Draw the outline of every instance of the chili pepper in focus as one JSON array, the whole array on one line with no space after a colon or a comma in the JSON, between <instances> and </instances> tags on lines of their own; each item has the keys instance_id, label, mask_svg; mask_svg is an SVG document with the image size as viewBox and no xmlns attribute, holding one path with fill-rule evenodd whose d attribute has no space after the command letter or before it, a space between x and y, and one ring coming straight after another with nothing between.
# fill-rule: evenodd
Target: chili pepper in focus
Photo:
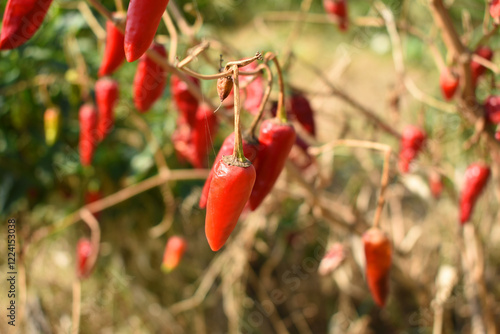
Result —
<instances>
[{"instance_id":1,"label":"chili pepper in focus","mask_svg":"<svg viewBox=\"0 0 500 334\"><path fill-rule=\"evenodd\" d=\"M44 19L52 1L53 0L8 0L3 17L2 28L0 34L0 50L6 50L16 48L23 44L31 38L40 27Z\"/></svg>"},{"instance_id":2,"label":"chili pepper in focus","mask_svg":"<svg viewBox=\"0 0 500 334\"><path fill-rule=\"evenodd\" d=\"M477 86L478 79L486 72L486 67L485 67L479 63L473 60L471 62L471 69L473 82L474 86ZM491 61L493 57L493 52L489 47L485 46L480 46L476 49L475 54L487 60Z\"/></svg>"},{"instance_id":3,"label":"chili pepper in focus","mask_svg":"<svg viewBox=\"0 0 500 334\"><path fill-rule=\"evenodd\" d=\"M364 233L362 238L364 247L366 262L366 278L371 293L374 300L379 307L384 307L389 293L389 277L392 260L392 249L390 241L385 234L377 228L371 228Z\"/></svg>"},{"instance_id":4,"label":"chili pepper in focus","mask_svg":"<svg viewBox=\"0 0 500 334\"><path fill-rule=\"evenodd\" d=\"M191 94L186 83L175 75L172 75L171 82L171 91L176 105L182 116L186 120L190 127L194 127L196 122L196 114L198 109L199 103L197 98ZM189 76L187 77L199 87L200 83L199 79Z\"/></svg>"},{"instance_id":5,"label":"chili pepper in focus","mask_svg":"<svg viewBox=\"0 0 500 334\"><path fill-rule=\"evenodd\" d=\"M110 75L122 64L125 59L124 44L124 36L122 32L116 27L113 21L109 20L106 23L106 41L104 53L101 65L98 72L98 76L103 76ZM113 13L113 17L121 20L125 19L123 15L119 13Z\"/></svg>"},{"instance_id":6,"label":"chili pepper in focus","mask_svg":"<svg viewBox=\"0 0 500 334\"><path fill-rule=\"evenodd\" d=\"M211 181L213 176L215 167L218 161L224 156L232 154L234 147L234 138L235 134L233 132L225 139L214 161L214 163L204 185L199 203L199 207L203 209L206 205L210 188ZM255 161L258 154L258 143L254 143L247 140L243 139L243 151L245 156L255 167L257 163Z\"/></svg>"},{"instance_id":7,"label":"chili pepper in focus","mask_svg":"<svg viewBox=\"0 0 500 334\"><path fill-rule=\"evenodd\" d=\"M295 93L290 99L290 108L291 112L295 117L299 123L303 126L306 131L314 137L316 136L314 117L314 114L309 102L305 96L299 93Z\"/></svg>"},{"instance_id":8,"label":"chili pepper in focus","mask_svg":"<svg viewBox=\"0 0 500 334\"><path fill-rule=\"evenodd\" d=\"M97 112L94 106L90 104L84 104L79 111L79 115L80 133L79 142L80 160L82 165L86 166L91 165L92 160L93 156L96 146L98 137L97 136Z\"/></svg>"},{"instance_id":9,"label":"chili pepper in focus","mask_svg":"<svg viewBox=\"0 0 500 334\"><path fill-rule=\"evenodd\" d=\"M465 173L465 180L463 188L461 193L460 200L460 223L463 225L469 220L476 202L483 190L486 185L490 175L490 169L489 167L479 163L475 163L470 165L467 169Z\"/></svg>"},{"instance_id":10,"label":"chili pepper in focus","mask_svg":"<svg viewBox=\"0 0 500 334\"><path fill-rule=\"evenodd\" d=\"M409 165L416 157L423 147L426 138L425 134L420 128L410 125L403 130L401 142L401 147L399 155L399 160L398 165L401 172L405 173L409 171Z\"/></svg>"},{"instance_id":11,"label":"chili pepper in focus","mask_svg":"<svg viewBox=\"0 0 500 334\"><path fill-rule=\"evenodd\" d=\"M164 251L162 265L161 264L162 270L168 273L177 267L181 260L187 247L187 243L185 239L181 237L177 236L171 236L168 240Z\"/></svg>"},{"instance_id":12,"label":"chili pepper in focus","mask_svg":"<svg viewBox=\"0 0 500 334\"><path fill-rule=\"evenodd\" d=\"M448 101L453 97L459 85L459 77L450 70L451 69L446 68L441 72L440 77L440 86L443 97Z\"/></svg>"},{"instance_id":13,"label":"chili pepper in focus","mask_svg":"<svg viewBox=\"0 0 500 334\"><path fill-rule=\"evenodd\" d=\"M134 79L134 104L139 111L144 113L149 110L156 100L160 98L164 89L166 81L163 68L151 59L145 55L140 59ZM161 44L153 43L150 47L166 59L167 54L165 49Z\"/></svg>"},{"instance_id":14,"label":"chili pepper in focus","mask_svg":"<svg viewBox=\"0 0 500 334\"><path fill-rule=\"evenodd\" d=\"M124 49L127 61L130 62L137 60L145 53L152 43L163 14L169 1L167 0L131 0L127 11L127 15L124 40Z\"/></svg>"},{"instance_id":15,"label":"chili pepper in focus","mask_svg":"<svg viewBox=\"0 0 500 334\"><path fill-rule=\"evenodd\" d=\"M295 141L296 137L294 128L288 123L286 123L277 118L264 121L261 126L258 140L260 147L257 159L259 164L256 167L257 177L250 197L249 204L252 211L256 209L270 192L284 167L285 163Z\"/></svg>"},{"instance_id":16,"label":"chili pepper in focus","mask_svg":"<svg viewBox=\"0 0 500 334\"><path fill-rule=\"evenodd\" d=\"M103 140L111 130L114 124L114 108L118 99L119 91L118 82L108 77L105 77L97 80L95 87L95 92L98 115L97 131L99 140Z\"/></svg>"},{"instance_id":17,"label":"chili pepper in focus","mask_svg":"<svg viewBox=\"0 0 500 334\"><path fill-rule=\"evenodd\" d=\"M333 17L337 22L339 29L343 32L348 29L348 17L347 0L323 0L323 4L325 11Z\"/></svg>"},{"instance_id":18,"label":"chili pepper in focus","mask_svg":"<svg viewBox=\"0 0 500 334\"><path fill-rule=\"evenodd\" d=\"M93 269L91 268L86 268L87 262L92 252L92 248L90 240L85 238L81 238L77 244L77 261L76 274L79 279L83 279L88 277Z\"/></svg>"},{"instance_id":19,"label":"chili pepper in focus","mask_svg":"<svg viewBox=\"0 0 500 334\"><path fill-rule=\"evenodd\" d=\"M48 108L44 114L44 122L45 138L47 146L52 146L55 142L57 138L59 131L60 111L55 108Z\"/></svg>"}]
</instances>

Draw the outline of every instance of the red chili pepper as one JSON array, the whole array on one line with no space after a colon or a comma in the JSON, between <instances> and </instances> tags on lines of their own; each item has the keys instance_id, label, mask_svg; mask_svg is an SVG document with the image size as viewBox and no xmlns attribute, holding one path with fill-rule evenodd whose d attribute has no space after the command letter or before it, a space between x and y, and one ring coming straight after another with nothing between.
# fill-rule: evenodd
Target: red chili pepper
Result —
<instances>
[{"instance_id":1,"label":"red chili pepper","mask_svg":"<svg viewBox=\"0 0 500 334\"><path fill-rule=\"evenodd\" d=\"M152 43L163 14L169 1L167 0L131 0L127 12L127 16L124 41L124 48L127 61L130 62L137 60L145 53Z\"/></svg>"},{"instance_id":2,"label":"red chili pepper","mask_svg":"<svg viewBox=\"0 0 500 334\"><path fill-rule=\"evenodd\" d=\"M491 0L489 11L491 16L496 19L500 18L500 0L493 0L492 2Z\"/></svg>"},{"instance_id":3,"label":"red chili pepper","mask_svg":"<svg viewBox=\"0 0 500 334\"><path fill-rule=\"evenodd\" d=\"M134 104L139 111L144 113L149 110L156 100L160 98L164 89L166 81L163 68L151 59L145 55L140 59L134 79ZM168 57L165 48L161 45L156 43L152 43L151 48L161 55L164 58Z\"/></svg>"},{"instance_id":4,"label":"red chili pepper","mask_svg":"<svg viewBox=\"0 0 500 334\"><path fill-rule=\"evenodd\" d=\"M409 171L409 164L412 162L423 147L426 138L425 134L420 128L410 125L403 130L401 142L401 147L399 155L399 168L402 173L405 173Z\"/></svg>"},{"instance_id":5,"label":"red chili pepper","mask_svg":"<svg viewBox=\"0 0 500 334\"><path fill-rule=\"evenodd\" d=\"M485 67L479 63L474 61L471 61L471 69L473 82L474 86L477 86L478 79L486 72L486 67ZM475 54L487 60L491 61L493 57L493 52L489 47L485 46L480 46L476 49Z\"/></svg>"},{"instance_id":6,"label":"red chili pepper","mask_svg":"<svg viewBox=\"0 0 500 334\"><path fill-rule=\"evenodd\" d=\"M124 44L124 36L122 32L116 27L113 21L108 20L106 24L106 33L107 31L105 49L101 66L98 72L99 76L103 76L110 75L122 64L125 59ZM120 19L124 19L123 15L117 13L113 13L113 17Z\"/></svg>"},{"instance_id":7,"label":"red chili pepper","mask_svg":"<svg viewBox=\"0 0 500 334\"><path fill-rule=\"evenodd\" d=\"M77 246L77 261L76 274L79 279L83 279L88 277L93 269L91 268L86 268L87 262L92 252L92 248L90 240L86 239L87 238L83 238L78 241Z\"/></svg>"},{"instance_id":8,"label":"red chili pepper","mask_svg":"<svg viewBox=\"0 0 500 334\"><path fill-rule=\"evenodd\" d=\"M462 191L460 199L460 221L462 225L466 223L469 220L476 202L486 185L490 175L490 169L489 167L479 163L475 163L470 165L467 169L465 173L465 182Z\"/></svg>"},{"instance_id":9,"label":"red chili pepper","mask_svg":"<svg viewBox=\"0 0 500 334\"><path fill-rule=\"evenodd\" d=\"M194 97L188 89L188 87L186 83L175 75L172 75L171 81L171 85L172 95L178 109L181 113L182 117L186 120L190 127L194 127L196 122L196 114L198 109L199 103L196 97ZM200 83L199 79L189 76L190 80L196 84L199 88Z\"/></svg>"},{"instance_id":10,"label":"red chili pepper","mask_svg":"<svg viewBox=\"0 0 500 334\"><path fill-rule=\"evenodd\" d=\"M225 156L216 163L210 186L207 202L207 207L205 227L205 231L210 248L214 251L219 250L225 243L231 233L234 229L241 214L250 196L256 177L256 172L254 166L250 163L245 165L237 164L235 156Z\"/></svg>"},{"instance_id":11,"label":"red chili pepper","mask_svg":"<svg viewBox=\"0 0 500 334\"><path fill-rule=\"evenodd\" d=\"M362 240L363 240L366 262L366 277L369 288L373 298L379 307L384 307L389 291L389 277L392 259L392 249L390 241L384 233L377 228L371 228L363 234Z\"/></svg>"},{"instance_id":12,"label":"red chili pepper","mask_svg":"<svg viewBox=\"0 0 500 334\"><path fill-rule=\"evenodd\" d=\"M250 208L253 212L270 192L284 167L287 158L295 142L296 136L293 126L276 118L275 119L267 120L262 123L259 136L259 143L260 147L257 159L259 163L256 165L257 177L249 202Z\"/></svg>"},{"instance_id":13,"label":"red chili pepper","mask_svg":"<svg viewBox=\"0 0 500 334\"><path fill-rule=\"evenodd\" d=\"M0 50L4 50L17 48L31 38L40 27L51 4L52 0L8 0L3 19L2 28L0 34Z\"/></svg>"},{"instance_id":14,"label":"red chili pepper","mask_svg":"<svg viewBox=\"0 0 500 334\"><path fill-rule=\"evenodd\" d=\"M192 129L192 144L194 148L195 155L195 159L192 163L195 168L206 168L208 164L208 158L207 156L218 127L218 120L214 112L207 105L203 104L198 109L196 115L196 124L194 129Z\"/></svg>"},{"instance_id":15,"label":"red chili pepper","mask_svg":"<svg viewBox=\"0 0 500 334\"><path fill-rule=\"evenodd\" d=\"M459 85L459 77L450 70L451 69L446 68L441 72L440 77L440 86L443 97L447 100L451 100L451 99L454 95Z\"/></svg>"},{"instance_id":16,"label":"red chili pepper","mask_svg":"<svg viewBox=\"0 0 500 334\"><path fill-rule=\"evenodd\" d=\"M486 100L484 104L485 115L488 121L494 124L499 124L500 122L500 96L489 96Z\"/></svg>"},{"instance_id":17,"label":"red chili pepper","mask_svg":"<svg viewBox=\"0 0 500 334\"><path fill-rule=\"evenodd\" d=\"M58 109L54 108L48 108L44 114L44 122L45 138L47 146L52 146L55 142L57 138L59 131L59 127L60 113Z\"/></svg>"},{"instance_id":18,"label":"red chili pepper","mask_svg":"<svg viewBox=\"0 0 500 334\"><path fill-rule=\"evenodd\" d=\"M80 137L79 141L80 159L82 165L86 166L91 165L92 160L93 156L96 146L98 137L97 136L97 112L94 106L90 104L84 104L79 111Z\"/></svg>"},{"instance_id":19,"label":"red chili pepper","mask_svg":"<svg viewBox=\"0 0 500 334\"><path fill-rule=\"evenodd\" d=\"M119 91L118 82L110 78L106 77L97 80L95 87L96 102L98 111L98 120L97 129L99 140L103 140L111 130L114 124L114 108L118 99Z\"/></svg>"},{"instance_id":20,"label":"red chili pepper","mask_svg":"<svg viewBox=\"0 0 500 334\"><path fill-rule=\"evenodd\" d=\"M306 131L314 137L316 136L314 117L314 114L309 102L306 97L301 94L297 93L290 98L290 106L291 114L293 114L299 123L303 126Z\"/></svg>"},{"instance_id":21,"label":"red chili pepper","mask_svg":"<svg viewBox=\"0 0 500 334\"><path fill-rule=\"evenodd\" d=\"M173 236L168 239L164 252L162 264L162 270L168 273L177 267L181 260L187 247L187 243L185 239L181 237L177 236Z\"/></svg>"},{"instance_id":22,"label":"red chili pepper","mask_svg":"<svg viewBox=\"0 0 500 334\"><path fill-rule=\"evenodd\" d=\"M337 21L339 29L342 31L346 31L348 28L348 15L347 0L323 0L324 10L329 14Z\"/></svg>"}]
</instances>

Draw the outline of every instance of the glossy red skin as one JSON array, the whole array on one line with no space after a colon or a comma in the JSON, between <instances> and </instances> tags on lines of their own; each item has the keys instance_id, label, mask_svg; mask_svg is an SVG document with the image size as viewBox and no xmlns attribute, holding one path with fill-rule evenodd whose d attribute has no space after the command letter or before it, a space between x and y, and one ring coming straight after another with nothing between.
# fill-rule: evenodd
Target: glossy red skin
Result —
<instances>
[{"instance_id":1,"label":"glossy red skin","mask_svg":"<svg viewBox=\"0 0 500 334\"><path fill-rule=\"evenodd\" d=\"M196 119L196 115L199 105L197 98L193 96L190 92L186 83L178 77L173 75L171 79L171 89L174 100L178 109L181 113L182 117L186 120L190 127L195 127ZM188 77L199 87L200 83L199 79L193 77Z\"/></svg>"},{"instance_id":2,"label":"glossy red skin","mask_svg":"<svg viewBox=\"0 0 500 334\"><path fill-rule=\"evenodd\" d=\"M124 36L122 32L116 27L112 21L108 20L106 24L106 43L102 63L97 75L102 76L110 75L122 64L125 59L125 55L123 46L124 42Z\"/></svg>"},{"instance_id":3,"label":"glossy red skin","mask_svg":"<svg viewBox=\"0 0 500 334\"><path fill-rule=\"evenodd\" d=\"M441 72L440 77L440 86L443 97L448 101L451 100L455 93L459 85L459 77L453 74L449 69L446 69Z\"/></svg>"},{"instance_id":4,"label":"glossy red skin","mask_svg":"<svg viewBox=\"0 0 500 334\"><path fill-rule=\"evenodd\" d=\"M204 185L199 203L199 207L203 209L206 207L209 192L212 178L213 178L215 168L217 164L222 158L224 156L233 154L234 148L234 131L225 139L216 157L213 165ZM253 144L249 143L245 140L243 140L243 149L245 157L256 166L255 160L256 160L258 153L258 145Z\"/></svg>"},{"instance_id":5,"label":"glossy red skin","mask_svg":"<svg viewBox=\"0 0 500 334\"><path fill-rule=\"evenodd\" d=\"M478 79L486 72L486 67L474 61L471 61L471 69L474 86L478 85L477 84ZM476 49L475 54L476 54L487 60L492 60L493 56L493 52L489 47L485 46L480 46Z\"/></svg>"},{"instance_id":6,"label":"glossy red skin","mask_svg":"<svg viewBox=\"0 0 500 334\"><path fill-rule=\"evenodd\" d=\"M95 92L98 115L97 131L99 140L103 140L111 130L114 124L114 108L118 100L119 94L119 89L118 82L110 78L105 78L98 79L95 86Z\"/></svg>"},{"instance_id":7,"label":"glossy red skin","mask_svg":"<svg viewBox=\"0 0 500 334\"><path fill-rule=\"evenodd\" d=\"M465 182L461 193L460 200L460 222L463 226L469 220L476 202L483 190L486 185L490 175L490 167L477 163L475 163L470 165L467 169L465 173Z\"/></svg>"},{"instance_id":8,"label":"glossy red skin","mask_svg":"<svg viewBox=\"0 0 500 334\"><path fill-rule=\"evenodd\" d=\"M80 135L79 143L80 159L82 165L87 166L91 165L92 160L93 156L97 143L98 139L97 130L97 110L93 105L89 104L85 104L80 108L79 113Z\"/></svg>"},{"instance_id":9,"label":"glossy red skin","mask_svg":"<svg viewBox=\"0 0 500 334\"><path fill-rule=\"evenodd\" d=\"M316 132L313 111L311 107L309 102L306 97L300 94L294 94L290 99L290 108L291 112L306 131L314 137L316 136Z\"/></svg>"},{"instance_id":10,"label":"glossy red skin","mask_svg":"<svg viewBox=\"0 0 500 334\"><path fill-rule=\"evenodd\" d=\"M86 270L85 266L91 254L92 249L90 240L86 239L87 238L83 238L78 241L77 246L77 263L76 274L79 279L87 278L90 274L92 270Z\"/></svg>"},{"instance_id":11,"label":"glossy red skin","mask_svg":"<svg viewBox=\"0 0 500 334\"><path fill-rule=\"evenodd\" d=\"M0 35L0 50L14 49L23 44L31 38L40 27L50 6L52 0L8 0L3 19Z\"/></svg>"},{"instance_id":12,"label":"glossy red skin","mask_svg":"<svg viewBox=\"0 0 500 334\"><path fill-rule=\"evenodd\" d=\"M181 237L177 236L173 236L168 239L164 252L162 264L162 268L167 271L170 271L177 267L184 254L187 247L187 243L185 239Z\"/></svg>"},{"instance_id":13,"label":"glossy red skin","mask_svg":"<svg viewBox=\"0 0 500 334\"><path fill-rule=\"evenodd\" d=\"M134 104L139 111L143 113L148 111L156 101L160 98L165 87L166 81L165 74L163 68L151 59L145 55L140 59L134 79ZM162 45L154 43L151 47L164 58L166 59L167 55L165 48Z\"/></svg>"},{"instance_id":14,"label":"glossy red skin","mask_svg":"<svg viewBox=\"0 0 500 334\"><path fill-rule=\"evenodd\" d=\"M208 154L217 130L218 124L218 120L216 115L211 108L206 105L201 105L198 109L196 115L196 122L195 127L192 131L192 143L195 154L194 156L195 160L191 162L194 167L199 168L206 168L208 165Z\"/></svg>"},{"instance_id":15,"label":"glossy red skin","mask_svg":"<svg viewBox=\"0 0 500 334\"><path fill-rule=\"evenodd\" d=\"M289 124L285 124L276 119L271 119L263 122L260 129L259 140L260 148L258 154L256 167L257 177L249 202L249 206L252 211L256 209L270 192L283 169L288 156L295 142L296 136L294 128Z\"/></svg>"},{"instance_id":16,"label":"glossy red skin","mask_svg":"<svg viewBox=\"0 0 500 334\"><path fill-rule=\"evenodd\" d=\"M485 115L488 121L494 124L499 124L500 122L500 96L489 96L486 100L484 104Z\"/></svg>"},{"instance_id":17,"label":"glossy red skin","mask_svg":"<svg viewBox=\"0 0 500 334\"><path fill-rule=\"evenodd\" d=\"M409 165L413 159L415 159L417 155L422 149L426 139L426 134L419 128L412 125L408 125L403 131L401 141L401 149L400 149L398 165L401 172L405 173L409 171Z\"/></svg>"},{"instance_id":18,"label":"glossy red skin","mask_svg":"<svg viewBox=\"0 0 500 334\"><path fill-rule=\"evenodd\" d=\"M500 0L494 0L490 3L490 7L489 9L490 15L494 18L500 18Z\"/></svg>"},{"instance_id":19,"label":"glossy red skin","mask_svg":"<svg viewBox=\"0 0 500 334\"><path fill-rule=\"evenodd\" d=\"M243 210L249 198L255 181L256 173L253 164L246 168L229 165L221 158L216 164L210 186L207 202L205 229L206 236L211 249L215 251L219 250L225 243L234 229Z\"/></svg>"},{"instance_id":20,"label":"glossy red skin","mask_svg":"<svg viewBox=\"0 0 500 334\"><path fill-rule=\"evenodd\" d=\"M389 287L390 271L392 260L392 247L390 241L380 229L372 228L363 234L362 238L364 247L366 263L366 278L371 293L374 300L379 307L384 307L389 293Z\"/></svg>"},{"instance_id":21,"label":"glossy red skin","mask_svg":"<svg viewBox=\"0 0 500 334\"><path fill-rule=\"evenodd\" d=\"M327 13L331 15L338 20L338 26L341 31L346 31L348 28L348 15L347 0L323 0L324 9Z\"/></svg>"},{"instance_id":22,"label":"glossy red skin","mask_svg":"<svg viewBox=\"0 0 500 334\"><path fill-rule=\"evenodd\" d=\"M127 61L130 62L137 60L145 53L152 43L163 14L168 4L169 0L131 0L127 12L127 17L125 29L124 45L124 49Z\"/></svg>"}]
</instances>

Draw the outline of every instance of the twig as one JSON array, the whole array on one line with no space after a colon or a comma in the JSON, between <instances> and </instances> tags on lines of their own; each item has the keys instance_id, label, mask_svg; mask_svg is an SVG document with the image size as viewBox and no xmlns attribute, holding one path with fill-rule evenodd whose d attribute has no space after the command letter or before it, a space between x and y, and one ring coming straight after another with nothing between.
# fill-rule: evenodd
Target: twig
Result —
<instances>
[{"instance_id":1,"label":"twig","mask_svg":"<svg viewBox=\"0 0 500 334\"><path fill-rule=\"evenodd\" d=\"M89 7L87 3L81 0L78 4L78 9L91 29L98 39L102 41L106 38L106 32L99 23L93 14Z\"/></svg>"},{"instance_id":2,"label":"twig","mask_svg":"<svg viewBox=\"0 0 500 334\"><path fill-rule=\"evenodd\" d=\"M72 319L71 334L78 334L79 332L79 328L81 308L81 282L80 280L75 278L74 283L73 281L72 300Z\"/></svg>"},{"instance_id":3,"label":"twig","mask_svg":"<svg viewBox=\"0 0 500 334\"><path fill-rule=\"evenodd\" d=\"M259 109L257 114L253 120L251 125L249 131L251 138L255 139L256 137L256 130L264 111L265 107L266 104L268 100L272 89L273 79L272 73L269 67L265 62L264 64L258 65L266 69L267 79L266 87L264 93L263 91L263 95Z\"/></svg>"},{"instance_id":4,"label":"twig","mask_svg":"<svg viewBox=\"0 0 500 334\"><path fill-rule=\"evenodd\" d=\"M165 11L162 17L165 24L169 33L170 39L170 44L169 53L168 60L169 58L169 63L174 63L175 60L177 55L178 40L178 36L177 31L168 13L168 11ZM117 0L115 1L119 1L121 0Z\"/></svg>"},{"instance_id":5,"label":"twig","mask_svg":"<svg viewBox=\"0 0 500 334\"><path fill-rule=\"evenodd\" d=\"M450 104L442 102L443 101L438 100L431 96L426 94L420 90L409 76L405 76L404 84L409 93L416 99L429 106L438 110L448 113L452 114L458 112L454 104Z\"/></svg>"},{"instance_id":6,"label":"twig","mask_svg":"<svg viewBox=\"0 0 500 334\"><path fill-rule=\"evenodd\" d=\"M91 233L91 252L89 257L85 264L85 268L81 271L87 274L91 272L95 266L98 256L99 252L100 238L100 230L99 223L93 214L88 210L88 209L84 208L80 210L80 216L83 221L89 226Z\"/></svg>"},{"instance_id":7,"label":"twig","mask_svg":"<svg viewBox=\"0 0 500 334\"><path fill-rule=\"evenodd\" d=\"M124 8L122 0L114 0L115 4L115 8L117 12L124 12Z\"/></svg>"}]
</instances>

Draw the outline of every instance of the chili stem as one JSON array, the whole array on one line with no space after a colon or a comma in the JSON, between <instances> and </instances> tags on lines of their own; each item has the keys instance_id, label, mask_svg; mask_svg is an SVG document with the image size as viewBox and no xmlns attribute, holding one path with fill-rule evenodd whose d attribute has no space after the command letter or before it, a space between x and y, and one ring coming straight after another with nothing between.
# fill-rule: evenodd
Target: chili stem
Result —
<instances>
[{"instance_id":1,"label":"chili stem","mask_svg":"<svg viewBox=\"0 0 500 334\"><path fill-rule=\"evenodd\" d=\"M256 128L262 117L264 109L270 95L272 87L273 79L272 73L268 65L264 63L264 64L259 65L266 69L267 77L267 83L265 91L263 94L263 96L259 109L258 113L254 119L251 125L250 130L250 134L253 139L257 138L256 137Z\"/></svg>"},{"instance_id":2,"label":"chili stem","mask_svg":"<svg viewBox=\"0 0 500 334\"><path fill-rule=\"evenodd\" d=\"M233 156L240 162L245 162L246 160L243 151L240 116L240 103L239 80L239 70L238 65L232 65L233 77L234 101L234 118L235 138Z\"/></svg>"},{"instance_id":3,"label":"chili stem","mask_svg":"<svg viewBox=\"0 0 500 334\"><path fill-rule=\"evenodd\" d=\"M274 53L268 52L265 57L266 61L272 60L273 61L277 71L278 76L279 92L277 111L277 113L276 118L285 123L287 122L287 117L286 112L284 109L285 100L284 85L283 77L281 69L279 62Z\"/></svg>"}]
</instances>

